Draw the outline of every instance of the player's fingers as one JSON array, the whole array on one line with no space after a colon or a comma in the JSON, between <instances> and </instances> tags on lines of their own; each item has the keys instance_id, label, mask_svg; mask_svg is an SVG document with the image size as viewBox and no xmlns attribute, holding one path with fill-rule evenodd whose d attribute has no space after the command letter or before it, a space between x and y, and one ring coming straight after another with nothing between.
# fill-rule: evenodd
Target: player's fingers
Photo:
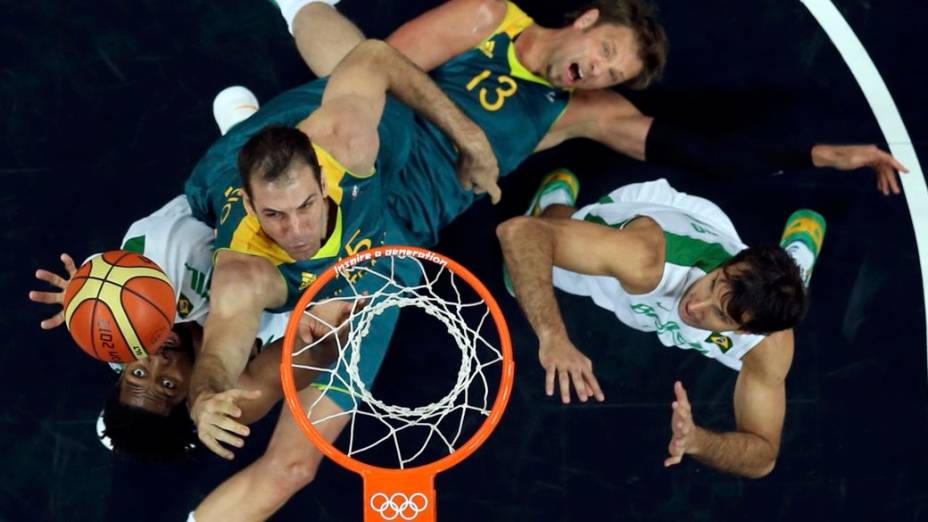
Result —
<instances>
[{"instance_id":1,"label":"player's fingers","mask_svg":"<svg viewBox=\"0 0 928 522\"><path fill-rule=\"evenodd\" d=\"M497 204L501 199L501 190L495 181L488 185L487 190L491 199L492 204Z\"/></svg>"},{"instance_id":2,"label":"player's fingers","mask_svg":"<svg viewBox=\"0 0 928 522\"><path fill-rule=\"evenodd\" d=\"M45 281L52 285L61 289L65 289L67 284L66 280L56 274L43 269L38 269L35 274L35 276L37 279Z\"/></svg>"},{"instance_id":3,"label":"player's fingers","mask_svg":"<svg viewBox=\"0 0 928 522\"><path fill-rule=\"evenodd\" d=\"M205 407L205 413L219 417L232 417L237 418L242 414L241 410L233 401L220 399L218 396L210 400Z\"/></svg>"},{"instance_id":4,"label":"player's fingers","mask_svg":"<svg viewBox=\"0 0 928 522\"><path fill-rule=\"evenodd\" d=\"M877 178L877 185L878 191L884 195L888 195L888 189L884 173L882 171L878 171Z\"/></svg>"},{"instance_id":5,"label":"player's fingers","mask_svg":"<svg viewBox=\"0 0 928 522\"><path fill-rule=\"evenodd\" d=\"M262 392L258 390L229 389L217 395L217 398L227 401L234 401L240 399L254 400L260 397Z\"/></svg>"},{"instance_id":6,"label":"player's fingers","mask_svg":"<svg viewBox=\"0 0 928 522\"><path fill-rule=\"evenodd\" d=\"M584 373L584 378L590 395L600 402L604 401L604 395L592 369L591 364L588 369Z\"/></svg>"},{"instance_id":7,"label":"player's fingers","mask_svg":"<svg viewBox=\"0 0 928 522\"><path fill-rule=\"evenodd\" d=\"M553 396L554 392L555 373L555 369L554 365L549 365L551 366L546 367L545 386L545 392L548 397Z\"/></svg>"},{"instance_id":8,"label":"player's fingers","mask_svg":"<svg viewBox=\"0 0 928 522\"><path fill-rule=\"evenodd\" d=\"M664 464L665 467L669 467L680 463L682 459L682 455L675 455L665 459Z\"/></svg>"},{"instance_id":9,"label":"player's fingers","mask_svg":"<svg viewBox=\"0 0 928 522\"><path fill-rule=\"evenodd\" d=\"M213 424L217 427L228 432L237 434L246 437L250 435L250 428L242 423L238 422L227 416L221 416Z\"/></svg>"},{"instance_id":10,"label":"player's fingers","mask_svg":"<svg viewBox=\"0 0 928 522\"><path fill-rule=\"evenodd\" d=\"M205 429L202 430L198 429L198 438L209 450L221 457L228 460L232 460L234 457L233 453L222 446L213 436L209 435Z\"/></svg>"},{"instance_id":11,"label":"player's fingers","mask_svg":"<svg viewBox=\"0 0 928 522\"><path fill-rule=\"evenodd\" d=\"M683 406L688 410L689 406L688 397L685 389L683 386L681 381L676 381L674 387L675 393L677 397L678 401Z\"/></svg>"},{"instance_id":12,"label":"player's fingers","mask_svg":"<svg viewBox=\"0 0 928 522\"><path fill-rule=\"evenodd\" d=\"M887 152L881 150L880 155L878 159L879 164L888 168L894 169L896 171L907 172L907 170L904 165L903 165L890 154Z\"/></svg>"},{"instance_id":13,"label":"player's fingers","mask_svg":"<svg viewBox=\"0 0 928 522\"><path fill-rule=\"evenodd\" d=\"M571 380L573 383L574 389L578 398L582 402L586 402L588 397L587 388L585 384L585 380L582 372L576 370L570 371Z\"/></svg>"},{"instance_id":14,"label":"player's fingers","mask_svg":"<svg viewBox=\"0 0 928 522\"><path fill-rule=\"evenodd\" d=\"M886 177L889 184L891 190L893 194L900 194L901 190L899 184L899 180L895 172L891 169L887 169L888 171Z\"/></svg>"},{"instance_id":15,"label":"player's fingers","mask_svg":"<svg viewBox=\"0 0 928 522\"><path fill-rule=\"evenodd\" d=\"M31 301L47 304L60 304L63 300L61 292L48 292L30 291L28 295Z\"/></svg>"},{"instance_id":16,"label":"player's fingers","mask_svg":"<svg viewBox=\"0 0 928 522\"><path fill-rule=\"evenodd\" d=\"M65 268L70 277L73 277L77 270L74 260L66 253L61 253L60 259L64 265Z\"/></svg>"},{"instance_id":17,"label":"player's fingers","mask_svg":"<svg viewBox=\"0 0 928 522\"><path fill-rule=\"evenodd\" d=\"M64 321L64 313L59 313L51 317L40 322L40 328L47 330L53 329L61 325Z\"/></svg>"},{"instance_id":18,"label":"player's fingers","mask_svg":"<svg viewBox=\"0 0 928 522\"><path fill-rule=\"evenodd\" d=\"M560 388L561 399L564 404L568 404L570 401L570 397L569 374L566 369L558 368L558 376Z\"/></svg>"},{"instance_id":19,"label":"player's fingers","mask_svg":"<svg viewBox=\"0 0 928 522\"><path fill-rule=\"evenodd\" d=\"M217 426L212 431L212 435L218 440L227 444L240 448L244 446L244 439L236 435L235 432L220 428Z\"/></svg>"}]
</instances>

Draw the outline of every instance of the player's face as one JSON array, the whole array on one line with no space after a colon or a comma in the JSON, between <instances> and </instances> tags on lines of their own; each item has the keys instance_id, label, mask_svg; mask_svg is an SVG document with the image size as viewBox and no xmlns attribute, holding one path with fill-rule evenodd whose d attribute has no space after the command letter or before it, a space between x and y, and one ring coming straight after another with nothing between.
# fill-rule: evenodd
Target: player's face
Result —
<instances>
[{"instance_id":1,"label":"player's face","mask_svg":"<svg viewBox=\"0 0 928 522\"><path fill-rule=\"evenodd\" d=\"M597 89L610 87L634 78L641 72L643 65L638 55L638 44L632 28L605 23L594 26L596 18L589 13L598 14L597 10L592 10L579 18L573 25L561 30L557 44L551 46L552 50L548 56L543 70L549 82L559 87L585 89Z\"/></svg>"},{"instance_id":2,"label":"player's face","mask_svg":"<svg viewBox=\"0 0 928 522\"><path fill-rule=\"evenodd\" d=\"M309 259L320 249L325 239L328 222L328 199L325 195L325 186L318 181L310 166L304 165L293 169L291 174L285 178L271 183L252 181L252 198L245 198L265 233L287 252L289 256L298 261Z\"/></svg>"},{"instance_id":3,"label":"player's face","mask_svg":"<svg viewBox=\"0 0 928 522\"><path fill-rule=\"evenodd\" d=\"M687 324L694 327L715 332L735 331L740 329L742 323L728 315L726 308L730 295L730 290L725 273L721 268L717 268L696 281L687 289L678 306L678 312L682 320Z\"/></svg>"},{"instance_id":4,"label":"player's face","mask_svg":"<svg viewBox=\"0 0 928 522\"><path fill-rule=\"evenodd\" d=\"M173 408L186 398L189 387L189 379L192 372L193 359L189 351L180 349L180 339L176 332L172 331L158 352L146 358L125 365L120 383L119 401L123 404L140 408L161 415L168 415Z\"/></svg>"}]
</instances>

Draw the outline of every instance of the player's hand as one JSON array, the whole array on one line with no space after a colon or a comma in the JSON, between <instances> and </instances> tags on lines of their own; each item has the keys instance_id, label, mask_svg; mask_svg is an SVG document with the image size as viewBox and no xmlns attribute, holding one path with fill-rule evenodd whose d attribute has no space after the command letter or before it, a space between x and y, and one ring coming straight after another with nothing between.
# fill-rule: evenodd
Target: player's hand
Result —
<instances>
[{"instance_id":1,"label":"player's hand","mask_svg":"<svg viewBox=\"0 0 928 522\"><path fill-rule=\"evenodd\" d=\"M312 359L309 364L322 367L328 366L337 359L339 347L345 343L350 327L350 319L353 313L357 313L367 305L369 299L363 298L350 303L346 301L331 300L322 302L315 305L305 314L301 318L298 328L298 337L303 346L311 345L322 338L326 340L307 352Z\"/></svg>"},{"instance_id":2,"label":"player's hand","mask_svg":"<svg viewBox=\"0 0 928 522\"><path fill-rule=\"evenodd\" d=\"M47 282L61 291L48 292L44 291L30 291L28 295L31 301L53 305L63 305L64 292L77 270L74 261L67 253L63 253L60 257L67 275L67 279L49 271L42 269L38 269L35 274L36 279ZM40 328L47 330L60 326L64 321L64 309L52 316L40 322Z\"/></svg>"},{"instance_id":3,"label":"player's hand","mask_svg":"<svg viewBox=\"0 0 928 522\"><path fill-rule=\"evenodd\" d=\"M562 402L566 404L570 403L570 389L572 381L575 393L581 402L586 402L590 396L601 402L604 400L604 395L594 374L591 360L582 353L567 338L559 338L554 340L543 340L539 347L539 360L546 371L545 388L546 393L549 397L554 395L555 389L555 381L558 382Z\"/></svg>"},{"instance_id":4,"label":"player's hand","mask_svg":"<svg viewBox=\"0 0 928 522\"><path fill-rule=\"evenodd\" d=\"M674 385L675 400L672 404L673 413L671 421L672 437L668 447L669 457L665 459L664 466L668 467L680 463L684 455L695 451L699 430L693 420L691 408L686 392L681 382L677 381Z\"/></svg>"},{"instance_id":5,"label":"player's hand","mask_svg":"<svg viewBox=\"0 0 928 522\"><path fill-rule=\"evenodd\" d=\"M250 428L236 420L241 417L242 411L238 404L241 401L258 399L261 394L261 390L251 390L231 389L220 393L204 393L199 396L191 409L191 418L196 426L198 438L208 448L221 457L231 461L235 455L222 444L226 444L238 448L244 447L244 438L250 434Z\"/></svg>"},{"instance_id":6,"label":"player's hand","mask_svg":"<svg viewBox=\"0 0 928 522\"><path fill-rule=\"evenodd\" d=\"M488 193L494 205L501 199L501 191L497 183L499 175L499 169L496 157L484 133L479 129L472 133L466 142L458 143L459 153L457 164L457 171L460 183L465 190L473 190L476 194Z\"/></svg>"},{"instance_id":7,"label":"player's hand","mask_svg":"<svg viewBox=\"0 0 928 522\"><path fill-rule=\"evenodd\" d=\"M896 172L907 173L908 169L892 156L874 145L826 145L820 144L814 146L812 151L813 163L819 167L829 167L845 171L868 167L875 171L877 179L877 189L885 195L901 193Z\"/></svg>"}]
</instances>

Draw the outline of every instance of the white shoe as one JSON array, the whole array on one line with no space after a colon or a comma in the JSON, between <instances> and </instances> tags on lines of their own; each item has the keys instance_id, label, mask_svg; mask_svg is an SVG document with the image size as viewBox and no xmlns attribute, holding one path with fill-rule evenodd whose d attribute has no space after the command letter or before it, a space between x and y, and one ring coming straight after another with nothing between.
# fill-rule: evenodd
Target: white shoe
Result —
<instances>
[{"instance_id":1,"label":"white shoe","mask_svg":"<svg viewBox=\"0 0 928 522\"><path fill-rule=\"evenodd\" d=\"M213 104L213 115L222 135L226 134L232 127L254 114L260 108L257 98L248 88L241 86L232 86L224 89L215 96Z\"/></svg>"}]
</instances>

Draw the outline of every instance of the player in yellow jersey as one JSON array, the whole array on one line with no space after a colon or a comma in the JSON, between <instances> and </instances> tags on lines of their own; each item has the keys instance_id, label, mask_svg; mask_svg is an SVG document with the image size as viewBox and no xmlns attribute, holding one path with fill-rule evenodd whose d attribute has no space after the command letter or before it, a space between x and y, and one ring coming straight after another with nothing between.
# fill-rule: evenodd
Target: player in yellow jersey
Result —
<instances>
[{"instance_id":1,"label":"player in yellow jersey","mask_svg":"<svg viewBox=\"0 0 928 522\"><path fill-rule=\"evenodd\" d=\"M750 138L733 142L708 132L694 132L676 122L646 116L622 95L608 88L619 84L642 89L661 76L666 61L667 38L647 0L595 0L568 16L569 24L558 28L543 27L532 20L517 5L506 0L450 0L400 27L386 40L423 69L431 72L443 89L449 88L442 78L460 73L460 60L470 61L472 75L458 82L463 90L485 68L494 74L466 92L479 104L482 90L485 103L495 108L502 101L502 111L522 91L506 96L511 89L505 80L496 80L499 75L522 78L570 93L566 106L533 146L537 152L575 138L589 138L634 159L717 174L771 173L785 169L830 168L849 171L867 166L876 172L878 190L884 194L900 193L896 172L906 170L895 158L873 145L843 145L813 144L786 146L752 143ZM278 0L281 12L293 34L298 49L315 74L323 77L356 41L358 32L325 31L327 52L320 52L313 40L324 28L325 10L332 8L315 0ZM528 116L546 106L553 93L535 90L533 99L500 125L502 131L489 136L495 150L505 149L514 127L530 125ZM476 122L481 123L475 112L466 111Z\"/></svg>"}]
</instances>

